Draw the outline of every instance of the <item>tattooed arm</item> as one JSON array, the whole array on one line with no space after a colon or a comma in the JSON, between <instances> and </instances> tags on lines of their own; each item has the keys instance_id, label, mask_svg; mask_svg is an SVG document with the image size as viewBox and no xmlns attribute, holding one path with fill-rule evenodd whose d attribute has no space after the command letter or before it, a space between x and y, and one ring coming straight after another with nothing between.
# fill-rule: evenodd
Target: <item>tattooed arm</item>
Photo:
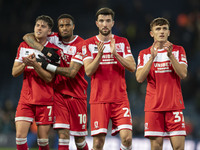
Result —
<instances>
[{"instance_id":1,"label":"tattooed arm","mask_svg":"<svg viewBox=\"0 0 200 150\"><path fill-rule=\"evenodd\" d=\"M65 76L66 77L74 78L78 72L82 65L83 64L81 64L77 62L72 61L70 62L70 66L68 67L58 67L55 65L51 64L45 60L45 58L39 55L39 59L36 60L41 63L42 68L51 72L54 73Z\"/></svg>"},{"instance_id":2,"label":"tattooed arm","mask_svg":"<svg viewBox=\"0 0 200 150\"><path fill-rule=\"evenodd\" d=\"M58 49L51 48L43 46L43 45L38 42L34 35L34 33L29 33L23 36L23 40L31 47L40 51L49 59L53 62L55 62L59 61L59 56L56 52Z\"/></svg>"},{"instance_id":3,"label":"tattooed arm","mask_svg":"<svg viewBox=\"0 0 200 150\"><path fill-rule=\"evenodd\" d=\"M72 61L71 60L70 65L69 67L57 67L55 73L61 75L65 76L66 77L74 78L78 72L82 65L82 64Z\"/></svg>"},{"instance_id":4,"label":"tattooed arm","mask_svg":"<svg viewBox=\"0 0 200 150\"><path fill-rule=\"evenodd\" d=\"M37 41L34 35L34 33L27 33L27 34L23 36L23 40L31 47L41 51L43 50L44 46Z\"/></svg>"}]
</instances>

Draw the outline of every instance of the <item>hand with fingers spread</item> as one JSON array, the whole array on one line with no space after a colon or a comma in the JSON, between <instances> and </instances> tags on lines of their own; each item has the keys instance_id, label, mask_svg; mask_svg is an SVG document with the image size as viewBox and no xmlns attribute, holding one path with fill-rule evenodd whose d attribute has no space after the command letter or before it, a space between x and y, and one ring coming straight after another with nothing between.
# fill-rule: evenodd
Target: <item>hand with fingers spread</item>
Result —
<instances>
[{"instance_id":1,"label":"hand with fingers spread","mask_svg":"<svg viewBox=\"0 0 200 150\"><path fill-rule=\"evenodd\" d=\"M167 56L170 57L171 57L172 53L173 45L171 42L168 41L163 45L165 50L167 50Z\"/></svg>"},{"instance_id":2,"label":"hand with fingers spread","mask_svg":"<svg viewBox=\"0 0 200 150\"><path fill-rule=\"evenodd\" d=\"M111 50L111 54L115 55L116 53L115 39L112 38L111 40L110 47Z\"/></svg>"},{"instance_id":3,"label":"hand with fingers spread","mask_svg":"<svg viewBox=\"0 0 200 150\"><path fill-rule=\"evenodd\" d=\"M151 50L151 55L153 59L157 56L158 50L156 43L157 45L157 41L155 41L152 46L150 50Z\"/></svg>"},{"instance_id":4,"label":"hand with fingers spread","mask_svg":"<svg viewBox=\"0 0 200 150\"><path fill-rule=\"evenodd\" d=\"M41 52L50 60L52 61L50 62L58 62L59 60L59 56L56 52L59 50L57 49L46 47L44 47Z\"/></svg>"},{"instance_id":5,"label":"hand with fingers spread","mask_svg":"<svg viewBox=\"0 0 200 150\"><path fill-rule=\"evenodd\" d=\"M100 41L98 42L96 42L98 50L98 55L99 53L102 57L103 53L104 48L105 50L104 42Z\"/></svg>"}]
</instances>

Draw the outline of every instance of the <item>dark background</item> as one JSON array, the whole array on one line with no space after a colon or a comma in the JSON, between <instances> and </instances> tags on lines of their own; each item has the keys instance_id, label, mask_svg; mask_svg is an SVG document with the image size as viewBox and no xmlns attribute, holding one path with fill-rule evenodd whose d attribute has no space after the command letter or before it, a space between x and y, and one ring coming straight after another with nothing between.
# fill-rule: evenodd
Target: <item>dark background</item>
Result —
<instances>
[{"instance_id":1,"label":"dark background","mask_svg":"<svg viewBox=\"0 0 200 150\"><path fill-rule=\"evenodd\" d=\"M132 52L136 61L140 50L151 46L153 40L149 34L149 24L151 20L157 17L165 17L171 22L171 35L169 39L171 42L177 45L182 45L185 49L188 61L188 77L181 82L186 109L184 111L185 118L187 126L188 139L200 140L200 121L199 117L200 111L200 0L168 0L166 1L158 0L76 0L71 1L63 0L57 1L49 0L0 0L0 43L1 49L0 62L1 66L0 81L0 134L6 134L15 133L14 118L15 111L18 101L22 84L22 76L15 78L11 75L13 63L16 55L17 49L22 39L23 35L29 32L33 32L36 17L40 15L49 15L54 19L55 23L53 31L57 31L57 17L61 14L68 13L74 16L76 25L74 33L86 39L99 33L95 24L95 14L98 9L102 7L110 7L116 12L115 25L113 29L113 33L127 38L131 46ZM127 86L127 90L130 102L133 119L133 136L139 137L143 137L144 99L145 94L146 82L140 84L136 82L135 73L131 73L127 72L126 76ZM88 94L90 90L90 86L88 87Z\"/></svg>"}]
</instances>

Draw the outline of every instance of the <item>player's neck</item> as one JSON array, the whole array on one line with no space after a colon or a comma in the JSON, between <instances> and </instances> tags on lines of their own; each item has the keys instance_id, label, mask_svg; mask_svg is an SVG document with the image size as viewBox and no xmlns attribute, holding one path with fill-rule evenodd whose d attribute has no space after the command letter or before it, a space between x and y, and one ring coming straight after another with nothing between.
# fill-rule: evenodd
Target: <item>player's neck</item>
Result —
<instances>
[{"instance_id":1,"label":"player's neck","mask_svg":"<svg viewBox=\"0 0 200 150\"><path fill-rule=\"evenodd\" d=\"M73 40L75 37L73 34L72 36L71 36L68 38L62 38L62 41L65 43L67 43Z\"/></svg>"},{"instance_id":2,"label":"player's neck","mask_svg":"<svg viewBox=\"0 0 200 150\"><path fill-rule=\"evenodd\" d=\"M112 38L112 34L110 33L109 35L105 36L101 34L97 35L97 36L99 39L100 40L105 42L111 40Z\"/></svg>"},{"instance_id":3,"label":"player's neck","mask_svg":"<svg viewBox=\"0 0 200 150\"><path fill-rule=\"evenodd\" d=\"M160 41L162 42L158 42L156 45L157 48L159 49L163 49L164 47L164 43L165 45L166 41Z\"/></svg>"}]
</instances>

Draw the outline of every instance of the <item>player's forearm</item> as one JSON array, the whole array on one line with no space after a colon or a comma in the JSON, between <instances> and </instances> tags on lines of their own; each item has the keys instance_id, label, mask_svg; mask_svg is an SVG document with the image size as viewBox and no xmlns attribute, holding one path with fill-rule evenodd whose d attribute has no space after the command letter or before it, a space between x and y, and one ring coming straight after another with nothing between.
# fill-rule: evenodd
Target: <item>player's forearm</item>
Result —
<instances>
[{"instance_id":1,"label":"player's forearm","mask_svg":"<svg viewBox=\"0 0 200 150\"><path fill-rule=\"evenodd\" d=\"M57 67L56 72L55 73L66 77L73 78L75 77L79 70L79 69L72 67Z\"/></svg>"},{"instance_id":2,"label":"player's forearm","mask_svg":"<svg viewBox=\"0 0 200 150\"><path fill-rule=\"evenodd\" d=\"M38 50L43 51L41 50L45 47L37 41L33 33L29 33L25 35L24 34L23 40L31 47Z\"/></svg>"},{"instance_id":3,"label":"player's forearm","mask_svg":"<svg viewBox=\"0 0 200 150\"><path fill-rule=\"evenodd\" d=\"M121 65L131 72L134 72L136 69L136 65L135 61L133 57L124 58L117 53L115 54L115 58L119 61Z\"/></svg>"},{"instance_id":4,"label":"player's forearm","mask_svg":"<svg viewBox=\"0 0 200 150\"><path fill-rule=\"evenodd\" d=\"M20 63L22 64L16 66L15 63L12 69L12 76L15 77L16 77L22 74L24 70L26 65L24 63Z\"/></svg>"},{"instance_id":5,"label":"player's forearm","mask_svg":"<svg viewBox=\"0 0 200 150\"><path fill-rule=\"evenodd\" d=\"M148 62L147 62L143 68L141 68L137 69L136 74L136 80L140 83L142 83L147 77L151 68L153 62L153 58L151 56Z\"/></svg>"},{"instance_id":6,"label":"player's forearm","mask_svg":"<svg viewBox=\"0 0 200 150\"><path fill-rule=\"evenodd\" d=\"M85 71L86 75L90 77L91 76L95 73L99 65L99 63L97 62L93 62L95 63L92 63L86 67L85 66Z\"/></svg>"},{"instance_id":7,"label":"player's forearm","mask_svg":"<svg viewBox=\"0 0 200 150\"><path fill-rule=\"evenodd\" d=\"M90 77L91 76L95 73L98 68L100 62L102 57L102 55L97 55L93 61L89 64L86 66L85 67L85 71L86 75Z\"/></svg>"},{"instance_id":8,"label":"player's forearm","mask_svg":"<svg viewBox=\"0 0 200 150\"><path fill-rule=\"evenodd\" d=\"M177 75L181 78L179 79L183 79L187 77L187 66L184 64L180 64L176 59L174 56L175 55L172 55L169 57L172 64L172 66Z\"/></svg>"},{"instance_id":9,"label":"player's forearm","mask_svg":"<svg viewBox=\"0 0 200 150\"><path fill-rule=\"evenodd\" d=\"M47 83L51 82L54 76L53 75L53 74L45 70L38 64L37 64L33 66L35 67L34 68L37 73L41 79L42 79Z\"/></svg>"},{"instance_id":10,"label":"player's forearm","mask_svg":"<svg viewBox=\"0 0 200 150\"><path fill-rule=\"evenodd\" d=\"M66 77L69 77L71 73L71 68L67 67L57 67L55 73Z\"/></svg>"}]
</instances>

